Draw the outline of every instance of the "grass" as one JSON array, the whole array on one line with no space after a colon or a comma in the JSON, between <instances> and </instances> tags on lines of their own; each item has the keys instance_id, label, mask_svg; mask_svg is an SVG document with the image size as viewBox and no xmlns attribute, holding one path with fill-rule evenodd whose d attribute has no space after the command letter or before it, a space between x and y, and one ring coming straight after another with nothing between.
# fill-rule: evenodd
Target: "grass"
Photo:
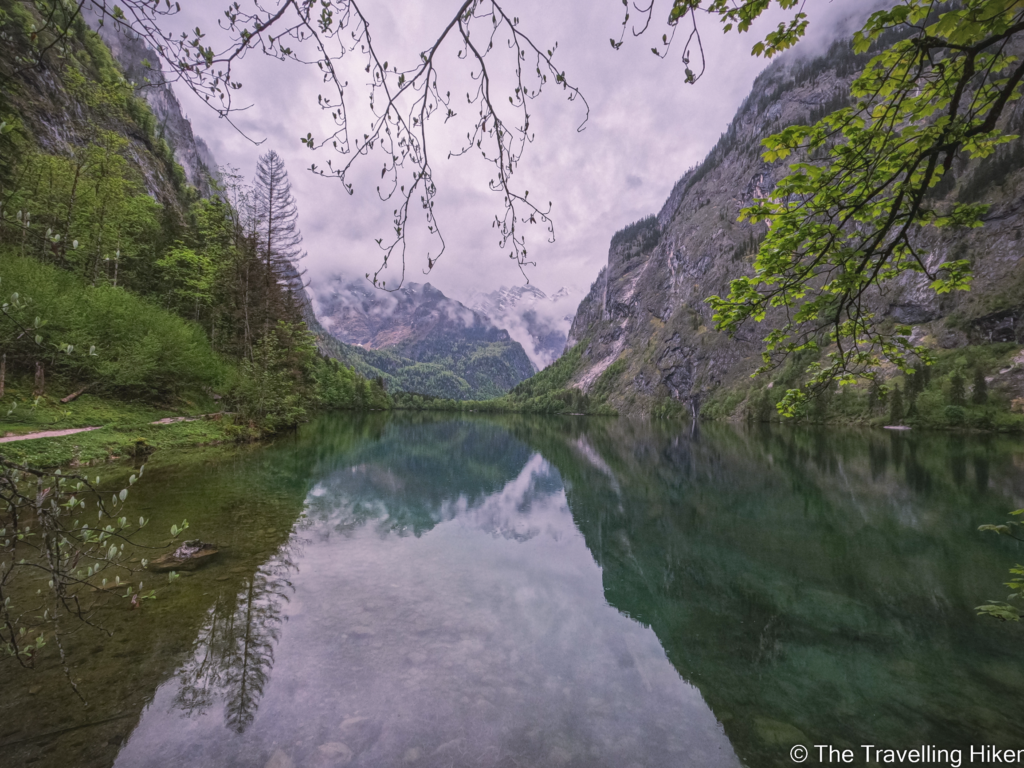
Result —
<instances>
[{"instance_id":1,"label":"grass","mask_svg":"<svg viewBox=\"0 0 1024 768\"><path fill-rule=\"evenodd\" d=\"M86 394L67 404L61 404L58 396L45 396L35 401L28 386L16 384L8 387L4 398L0 402L0 435L18 435L41 431L71 429L85 427L102 427L98 430L57 437L31 439L0 444L0 455L19 462L44 467L93 464L120 458L145 456L155 451L234 441L224 420L204 420L157 425L150 422L172 417L201 415L217 410L218 406L206 396L181 400L173 405L158 406L137 402L109 399Z\"/></svg>"},{"instance_id":2,"label":"grass","mask_svg":"<svg viewBox=\"0 0 1024 768\"><path fill-rule=\"evenodd\" d=\"M141 458L159 451L235 441L224 420L200 420L161 425L145 424L106 426L98 430L59 437L33 439L0 444L0 455L14 461L40 467L91 465L126 458Z\"/></svg>"}]
</instances>

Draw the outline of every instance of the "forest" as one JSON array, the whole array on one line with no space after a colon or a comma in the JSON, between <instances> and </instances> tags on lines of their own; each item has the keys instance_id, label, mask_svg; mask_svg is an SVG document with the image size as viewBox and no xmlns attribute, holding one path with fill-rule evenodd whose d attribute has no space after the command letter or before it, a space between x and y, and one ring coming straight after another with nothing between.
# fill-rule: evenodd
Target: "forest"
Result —
<instances>
[{"instance_id":1,"label":"forest","mask_svg":"<svg viewBox=\"0 0 1024 768\"><path fill-rule=\"evenodd\" d=\"M108 422L138 421L132 409L142 405L156 410L145 415L222 413L219 438L249 440L293 426L317 410L389 408L389 399L380 384L321 354L302 320L303 285L298 214L283 161L272 149L261 156L251 183L239 172L209 170L212 194L205 196L189 185L147 103L132 90L100 38L79 19L74 24L73 54L46 60L47 72L58 75L59 88L49 97L70 107L62 143L58 145L39 128L45 110L31 81L40 71L14 73L0 101L0 288L4 301L0 315L0 402L11 430L78 427L100 415ZM21 3L10 3L0 13L7 48L15 47L34 21Z\"/></svg>"}]
</instances>

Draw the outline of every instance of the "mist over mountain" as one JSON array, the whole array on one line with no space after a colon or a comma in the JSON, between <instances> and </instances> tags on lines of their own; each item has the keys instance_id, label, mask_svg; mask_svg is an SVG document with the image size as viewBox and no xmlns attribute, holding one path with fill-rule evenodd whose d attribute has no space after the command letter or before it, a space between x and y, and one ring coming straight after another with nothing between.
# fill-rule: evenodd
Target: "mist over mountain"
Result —
<instances>
[{"instance_id":1,"label":"mist over mountain","mask_svg":"<svg viewBox=\"0 0 1024 768\"><path fill-rule=\"evenodd\" d=\"M731 337L716 331L707 296L728 295L731 280L750 273L767 226L737 221L741 208L770 195L792 160L769 164L761 156L761 139L791 125L812 123L850 102L850 83L871 55L854 53L848 40L838 40L819 57L788 55L777 60L759 76L725 133L704 160L681 176L659 213L635 222L612 237L606 264L578 309L567 339L575 361L566 384L603 396L622 413L651 413L667 407L721 417L768 418L785 388L798 385L801 368L792 366L751 381L750 374L761 364L762 340L778 317ZM866 309L885 321L913 326L912 342L925 344L943 356L945 350L965 350L937 366L935 380L915 413L928 408L932 426L944 425L951 371L974 368L1006 404L1024 394L1024 367L1011 358L1024 338L1024 262L1020 257L1021 214L1024 209L1024 142L1017 138L983 161L958 159L933 194L946 202L985 202L991 206L981 229L932 228L921 233L919 245L933 267L950 259L971 258L974 276L970 291L936 295L924 274L908 273L864 297ZM1007 133L1019 135L1024 119L1018 114L1008 117ZM866 392L851 393L852 400L870 401ZM898 370L884 370L887 380L899 376Z\"/></svg>"},{"instance_id":2,"label":"mist over mountain","mask_svg":"<svg viewBox=\"0 0 1024 768\"><path fill-rule=\"evenodd\" d=\"M504 286L494 292L475 292L468 302L470 307L488 316L498 325L508 330L510 336L521 344L538 370L547 367L564 351L568 332L576 306L570 291L563 287L550 296L532 285L520 285L509 288Z\"/></svg>"},{"instance_id":3,"label":"mist over mountain","mask_svg":"<svg viewBox=\"0 0 1024 768\"><path fill-rule=\"evenodd\" d=\"M522 345L485 315L450 298L429 284L406 283L401 289L389 293L363 282L337 277L311 287L313 310L320 325L340 344L335 353L365 375L383 377L390 388L438 397L465 400L500 396L537 371Z\"/></svg>"}]
</instances>

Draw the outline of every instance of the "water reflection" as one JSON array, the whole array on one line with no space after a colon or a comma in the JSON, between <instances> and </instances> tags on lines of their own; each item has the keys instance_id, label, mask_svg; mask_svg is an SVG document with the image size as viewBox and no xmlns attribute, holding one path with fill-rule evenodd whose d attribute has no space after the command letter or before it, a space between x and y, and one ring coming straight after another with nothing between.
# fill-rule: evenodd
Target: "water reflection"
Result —
<instances>
[{"instance_id":1,"label":"water reflection","mask_svg":"<svg viewBox=\"0 0 1024 768\"><path fill-rule=\"evenodd\" d=\"M118 758L118 766L158 765L172 755L198 766L270 765L579 766L679 765L738 766L735 754L699 692L675 673L654 633L606 604L599 570L575 524L560 477L545 458L497 424L447 421L402 425L333 457L321 456L319 478L309 491L301 535L306 542L289 580L294 590L280 634L272 655L273 674L258 680L263 697L248 713L247 729L225 729L210 702L218 696L229 725L235 725L228 697L240 695L236 680L225 669L242 658L217 649L230 646L228 625L211 614L191 662L161 688ZM246 602L241 592L232 615Z\"/></svg>"},{"instance_id":2,"label":"water reflection","mask_svg":"<svg viewBox=\"0 0 1024 768\"><path fill-rule=\"evenodd\" d=\"M147 475L150 513L176 519L189 504L192 524L228 544L226 560L166 588L145 623L114 614L125 639L115 652L152 661L136 675L131 696L116 689L124 668L113 651L96 652L91 691L115 690L97 706L137 719L115 765L255 766L261 768L351 766L788 766L792 743L968 748L972 744L1019 746L1024 735L1015 713L1024 681L1019 629L978 620L972 607L998 592L1007 566L1020 557L1012 543L981 537L975 528L1024 505L1024 449L1010 438L703 425L701 429L609 419L459 418L418 415L324 419L267 450L198 468ZM102 748L83 761L69 736L14 754L40 758L38 765L108 765Z\"/></svg>"},{"instance_id":3,"label":"water reflection","mask_svg":"<svg viewBox=\"0 0 1024 768\"><path fill-rule=\"evenodd\" d=\"M253 721L274 663L274 650L286 617L285 608L294 589L289 577L297 568L292 554L297 545L293 544L282 549L244 581L240 592L235 596L221 595L211 609L197 636L191 657L178 672L179 688L174 705L190 717L205 715L219 698L223 702L225 726L241 735Z\"/></svg>"},{"instance_id":4,"label":"water reflection","mask_svg":"<svg viewBox=\"0 0 1024 768\"><path fill-rule=\"evenodd\" d=\"M606 472L572 457L580 438L525 421L513 430L553 460L564 480L575 521L600 564L608 603L652 627L679 673L699 688L748 765L786 764L786 746L795 743L916 745L924 743L963 748L978 742L1018 746L1024 732L1014 714L1024 680L1017 629L977 620L972 607L998 592L999 568L1015 561L1005 544L979 536L976 525L1002 517L1024 500L1024 479L1016 468L1022 449L1017 441L987 437L858 433L708 426L693 440L653 426L619 421L581 427L588 442L614 471L614 484ZM973 467L974 479L948 469L952 461Z\"/></svg>"}]
</instances>

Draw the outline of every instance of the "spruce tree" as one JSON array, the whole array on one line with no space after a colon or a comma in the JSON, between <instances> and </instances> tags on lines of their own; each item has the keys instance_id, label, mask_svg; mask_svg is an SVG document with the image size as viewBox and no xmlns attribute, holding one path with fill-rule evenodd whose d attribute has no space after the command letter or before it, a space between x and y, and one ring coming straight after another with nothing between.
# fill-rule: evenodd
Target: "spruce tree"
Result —
<instances>
[{"instance_id":1,"label":"spruce tree","mask_svg":"<svg viewBox=\"0 0 1024 768\"><path fill-rule=\"evenodd\" d=\"M907 376L906 387L906 392L907 398L912 404L919 394L923 392L928 382L928 369L922 362L918 361L914 365L912 372Z\"/></svg>"},{"instance_id":2,"label":"spruce tree","mask_svg":"<svg viewBox=\"0 0 1024 768\"><path fill-rule=\"evenodd\" d=\"M953 372L950 378L950 387L949 396L950 404L956 406L964 406L966 402L965 387L964 377L960 368L956 368Z\"/></svg>"},{"instance_id":3,"label":"spruce tree","mask_svg":"<svg viewBox=\"0 0 1024 768\"><path fill-rule=\"evenodd\" d=\"M300 249L302 238L298 225L298 214L284 162L275 151L271 150L259 158L254 189L253 231L257 255L263 272L264 328L268 329L273 320L290 318L297 310L288 298L290 294L302 289L302 275L297 266L303 255Z\"/></svg>"},{"instance_id":4,"label":"spruce tree","mask_svg":"<svg viewBox=\"0 0 1024 768\"><path fill-rule=\"evenodd\" d=\"M871 381L868 394L868 404L869 410L873 412L877 407L885 404L885 395L882 388L877 374Z\"/></svg>"},{"instance_id":5,"label":"spruce tree","mask_svg":"<svg viewBox=\"0 0 1024 768\"><path fill-rule=\"evenodd\" d=\"M983 371L979 366L974 369L973 385L973 389L971 398L971 402L976 405L982 405L986 404L988 400L987 383Z\"/></svg>"},{"instance_id":6,"label":"spruce tree","mask_svg":"<svg viewBox=\"0 0 1024 768\"><path fill-rule=\"evenodd\" d=\"M890 412L889 421L895 425L902 421L904 414L903 397L899 385L895 384L892 390L892 394L890 400Z\"/></svg>"}]
</instances>

